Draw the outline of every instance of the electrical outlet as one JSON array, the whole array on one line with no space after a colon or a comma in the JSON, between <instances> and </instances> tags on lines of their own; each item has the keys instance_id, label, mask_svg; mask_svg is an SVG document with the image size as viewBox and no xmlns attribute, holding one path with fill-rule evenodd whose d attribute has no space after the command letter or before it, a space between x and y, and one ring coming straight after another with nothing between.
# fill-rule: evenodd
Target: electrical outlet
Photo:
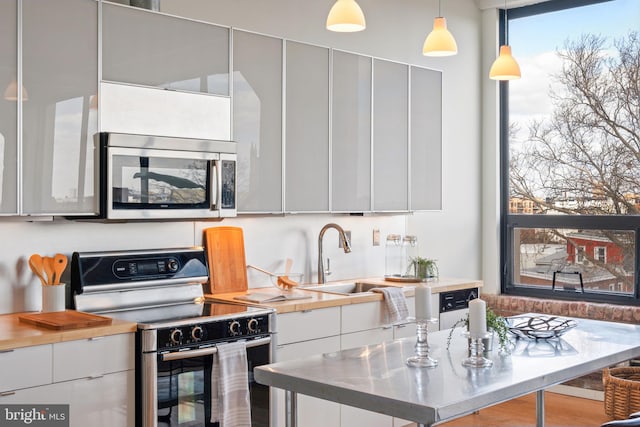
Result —
<instances>
[{"instance_id":1,"label":"electrical outlet","mask_svg":"<svg viewBox=\"0 0 640 427\"><path fill-rule=\"evenodd\" d=\"M345 230L344 232L347 239L351 242L351 231L349 230ZM343 248L342 241L338 235L338 248L342 249Z\"/></svg>"},{"instance_id":2,"label":"electrical outlet","mask_svg":"<svg viewBox=\"0 0 640 427\"><path fill-rule=\"evenodd\" d=\"M373 229L372 242L372 246L380 246L380 230L376 228L377 229Z\"/></svg>"}]
</instances>

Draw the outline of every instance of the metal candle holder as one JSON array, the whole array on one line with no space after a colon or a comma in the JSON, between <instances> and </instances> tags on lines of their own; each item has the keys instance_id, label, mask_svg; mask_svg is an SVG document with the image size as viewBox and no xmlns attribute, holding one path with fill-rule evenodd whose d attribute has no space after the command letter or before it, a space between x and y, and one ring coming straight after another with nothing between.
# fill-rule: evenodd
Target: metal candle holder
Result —
<instances>
[{"instance_id":1,"label":"metal candle holder","mask_svg":"<svg viewBox=\"0 0 640 427\"><path fill-rule=\"evenodd\" d=\"M469 348L470 352L470 356L463 360L462 364L467 367L476 368L487 368L492 366L493 362L489 359L485 358L483 354L484 352L484 348L483 339L491 337L491 333L484 333L486 334L474 335L470 336Z\"/></svg>"},{"instance_id":2,"label":"metal candle holder","mask_svg":"<svg viewBox=\"0 0 640 427\"><path fill-rule=\"evenodd\" d=\"M435 367L438 365L438 361L429 356L428 333L428 323L435 323L439 320L432 318L428 319L416 319L416 334L417 338L415 346L415 355L408 358L406 364L412 367Z\"/></svg>"}]
</instances>

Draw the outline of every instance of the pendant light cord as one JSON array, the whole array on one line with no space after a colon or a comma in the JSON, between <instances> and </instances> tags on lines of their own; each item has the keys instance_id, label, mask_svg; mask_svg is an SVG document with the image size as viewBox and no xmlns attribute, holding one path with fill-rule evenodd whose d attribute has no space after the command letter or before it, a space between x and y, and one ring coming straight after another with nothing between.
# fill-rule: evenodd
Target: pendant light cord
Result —
<instances>
[{"instance_id":1,"label":"pendant light cord","mask_svg":"<svg viewBox=\"0 0 640 427\"><path fill-rule=\"evenodd\" d=\"M507 0L505 0L505 34L504 32L505 37L504 44L507 45L508 45L508 17L507 10L508 12L507 4Z\"/></svg>"}]
</instances>

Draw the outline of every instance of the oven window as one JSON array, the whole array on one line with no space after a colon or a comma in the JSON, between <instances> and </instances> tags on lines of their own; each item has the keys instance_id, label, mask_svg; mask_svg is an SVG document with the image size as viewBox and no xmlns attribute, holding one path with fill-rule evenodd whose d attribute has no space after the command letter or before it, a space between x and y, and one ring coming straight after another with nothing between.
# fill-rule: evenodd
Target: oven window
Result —
<instances>
[{"instance_id":1,"label":"oven window","mask_svg":"<svg viewBox=\"0 0 640 427\"><path fill-rule=\"evenodd\" d=\"M142 208L153 209L182 208L208 208L210 205L207 185L210 181L210 174L209 161L198 159L164 158L113 155L112 160L112 181L113 209L138 209Z\"/></svg>"},{"instance_id":2,"label":"oven window","mask_svg":"<svg viewBox=\"0 0 640 427\"><path fill-rule=\"evenodd\" d=\"M210 381L205 381L205 378L210 378L211 368L211 356L163 362L159 360L158 367L157 394L158 398L158 426L182 426L186 427L205 426L211 426L210 419L210 406L211 386Z\"/></svg>"}]
</instances>

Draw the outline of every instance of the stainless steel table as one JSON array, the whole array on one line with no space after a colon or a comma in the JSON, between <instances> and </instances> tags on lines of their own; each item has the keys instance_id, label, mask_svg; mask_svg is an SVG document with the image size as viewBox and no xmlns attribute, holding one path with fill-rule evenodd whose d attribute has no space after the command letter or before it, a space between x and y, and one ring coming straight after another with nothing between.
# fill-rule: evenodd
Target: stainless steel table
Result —
<instances>
[{"instance_id":1,"label":"stainless steel table","mask_svg":"<svg viewBox=\"0 0 640 427\"><path fill-rule=\"evenodd\" d=\"M415 339L406 339L256 367L254 373L257 382L286 390L287 401L286 409L287 426L296 427L296 397L298 393L332 401L417 422L421 426L428 426L466 415L483 408L537 391L537 426L544 427L544 389L602 368L640 356L640 326L575 318L579 325L558 339L533 341L518 339L510 355L501 355L494 349L489 356L494 363L492 368L465 368L461 363L467 356L467 342L460 329L455 331L450 350L446 349L448 330L429 333L430 354L440 362L436 368L413 368L406 365L405 360L414 354Z\"/></svg>"}]
</instances>

